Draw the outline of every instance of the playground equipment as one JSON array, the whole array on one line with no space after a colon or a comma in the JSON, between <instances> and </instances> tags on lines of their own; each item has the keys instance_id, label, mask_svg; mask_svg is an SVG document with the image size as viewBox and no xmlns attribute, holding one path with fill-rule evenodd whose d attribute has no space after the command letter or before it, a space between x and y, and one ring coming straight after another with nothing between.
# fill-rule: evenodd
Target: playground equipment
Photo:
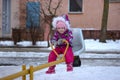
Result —
<instances>
[{"instance_id":1,"label":"playground equipment","mask_svg":"<svg viewBox=\"0 0 120 80\"><path fill-rule=\"evenodd\" d=\"M73 36L73 43L72 41L73 45L73 49L74 57L73 67L77 67L81 65L80 55L79 57L79 55L85 51L85 45L83 36L82 31L80 28L72 28Z\"/></svg>"},{"instance_id":2,"label":"playground equipment","mask_svg":"<svg viewBox=\"0 0 120 80\"><path fill-rule=\"evenodd\" d=\"M68 41L64 40L63 40L67 45L65 50L63 56L60 58L56 51L54 50L53 46L51 46L56 55L59 57L59 60L48 63L44 64L41 65L36 67L30 66L30 69L26 69L26 67L24 64L22 67L22 71L19 72L5 77L1 78L0 79L1 80L13 80L14 79L22 76L22 80L26 80L26 75L29 74L30 75L30 79L28 80L33 80L33 74L34 72L48 67L51 66L61 63L65 61L64 57L69 46L69 45Z\"/></svg>"},{"instance_id":3,"label":"playground equipment","mask_svg":"<svg viewBox=\"0 0 120 80\"><path fill-rule=\"evenodd\" d=\"M65 39L64 42L66 42L67 45L63 55L61 59L60 57L57 61L54 61L49 63L43 64L39 66L33 67L34 66L30 66L29 70L28 68L27 70L25 65L22 66L22 71L18 72L14 74L12 74L2 78L0 78L0 80L12 80L19 77L22 77L22 80L26 80L26 75L29 74L30 76L29 80L33 80L33 74L34 72L48 67L51 66L64 62L65 62L65 61L64 57L68 48L69 44ZM80 60L79 55L85 51L85 46L83 37L82 32L83 31L79 28L72 28L73 36L74 37L73 40L73 51L75 56L73 66L80 66L81 61ZM59 55L55 52L57 51L54 51L57 56L59 57Z\"/></svg>"},{"instance_id":4,"label":"playground equipment","mask_svg":"<svg viewBox=\"0 0 120 80\"><path fill-rule=\"evenodd\" d=\"M78 56L85 51L85 45L83 36L82 31L82 29L78 28L72 28L73 36L73 42L72 40L73 46L73 51L75 56Z\"/></svg>"}]
</instances>

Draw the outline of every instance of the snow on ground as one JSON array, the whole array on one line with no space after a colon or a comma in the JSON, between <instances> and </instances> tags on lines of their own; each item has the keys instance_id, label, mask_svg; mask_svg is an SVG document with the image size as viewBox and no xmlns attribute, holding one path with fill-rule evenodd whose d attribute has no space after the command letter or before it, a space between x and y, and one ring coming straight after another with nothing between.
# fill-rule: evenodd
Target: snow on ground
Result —
<instances>
[{"instance_id":1,"label":"snow on ground","mask_svg":"<svg viewBox=\"0 0 120 80\"><path fill-rule=\"evenodd\" d=\"M60 64L56 66L56 74L45 74L45 72L47 69L47 68L40 71L35 72L34 75L34 80L120 80L120 66L87 66L83 65L80 67L74 67L74 68L73 72L66 72L66 65L64 64ZM92 40L93 39L89 40L85 40L85 45L86 51L91 51L89 50L94 51L120 51L120 40L113 41L111 40L107 40L107 43L101 43L97 40ZM6 66L0 66L0 77L4 76L11 71L14 72L18 71L19 68L20 71L20 67L19 66L15 66L13 67L18 67L16 68L10 68L10 71L9 69L8 67L9 67L11 66L5 67ZM13 41L9 42L0 41L0 46L2 45L6 45L8 46L13 45ZM24 42L24 45L30 45L28 41L28 43ZM27 75L27 80L29 80L28 76ZM20 80L22 79L18 79L16 80ZM41 44L43 45L46 43ZM6 70L6 67L7 67L8 68ZM4 70L6 71L3 71Z\"/></svg>"},{"instance_id":2,"label":"snow on ground","mask_svg":"<svg viewBox=\"0 0 120 80\"><path fill-rule=\"evenodd\" d=\"M86 51L107 51L105 50L109 51L107 50L112 51L120 51L120 48L119 50L120 46L120 40L112 41L114 40L106 40L107 43L102 43L98 41L100 40L87 39L85 40L83 41L85 41L85 45ZM0 41L0 46L14 46L14 42L12 41ZM32 42L28 41L20 41L22 42L17 42L17 45L21 46L25 46L25 47L33 45L32 44ZM48 41L37 41L36 44L36 46L40 46L45 47L48 45L47 42Z\"/></svg>"},{"instance_id":3,"label":"snow on ground","mask_svg":"<svg viewBox=\"0 0 120 80\"><path fill-rule=\"evenodd\" d=\"M119 73L120 75L120 67L116 67L110 66L112 67L106 66L87 66L75 67L73 72L66 72L66 66L64 65L58 65L56 68L56 74L48 75L50 74L45 74L46 69L45 69L41 71L36 72L35 75L36 73L34 80L119 80L120 78Z\"/></svg>"},{"instance_id":4,"label":"snow on ground","mask_svg":"<svg viewBox=\"0 0 120 80\"><path fill-rule=\"evenodd\" d=\"M88 39L86 40L85 41L85 45L86 51L104 51L102 52L106 51L110 51L115 52L113 51L117 52L115 51L120 51L119 47L120 49L120 40L112 41L114 40L109 40L105 41L108 43L103 43L99 42L99 40Z\"/></svg>"},{"instance_id":5,"label":"snow on ground","mask_svg":"<svg viewBox=\"0 0 120 80\"><path fill-rule=\"evenodd\" d=\"M74 67L74 70L71 72L67 72L66 69L66 65L64 64L60 64L56 66L56 73L54 74L45 74L45 71L48 69L44 69L40 71L35 72L34 75L34 80L119 80L120 78L119 73L120 75L120 67L114 66L86 66L82 65L81 67ZM7 68L12 69L8 72L9 74L11 70L12 74L14 71L20 71L18 70L20 66L19 67L15 68L17 67L9 67L11 68L7 67ZM1 75L0 73L0 78L3 74L4 77L5 75L3 72ZM27 80L30 80L29 77L30 76L27 76ZM15 79L17 80L21 80L21 78L17 78L19 79ZM6 69L5 71L7 72Z\"/></svg>"}]
</instances>

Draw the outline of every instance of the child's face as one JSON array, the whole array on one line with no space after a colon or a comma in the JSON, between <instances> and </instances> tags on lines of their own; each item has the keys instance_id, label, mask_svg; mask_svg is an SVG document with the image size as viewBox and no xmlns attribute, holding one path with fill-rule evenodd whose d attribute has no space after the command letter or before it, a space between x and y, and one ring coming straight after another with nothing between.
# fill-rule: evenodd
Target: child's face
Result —
<instances>
[{"instance_id":1,"label":"child's face","mask_svg":"<svg viewBox=\"0 0 120 80\"><path fill-rule=\"evenodd\" d=\"M67 30L66 29L65 27L58 27L56 28L58 32L62 34L63 33Z\"/></svg>"},{"instance_id":2,"label":"child's face","mask_svg":"<svg viewBox=\"0 0 120 80\"><path fill-rule=\"evenodd\" d=\"M62 34L63 33L66 31L66 24L64 22L60 21L58 21L56 27L57 31Z\"/></svg>"}]
</instances>

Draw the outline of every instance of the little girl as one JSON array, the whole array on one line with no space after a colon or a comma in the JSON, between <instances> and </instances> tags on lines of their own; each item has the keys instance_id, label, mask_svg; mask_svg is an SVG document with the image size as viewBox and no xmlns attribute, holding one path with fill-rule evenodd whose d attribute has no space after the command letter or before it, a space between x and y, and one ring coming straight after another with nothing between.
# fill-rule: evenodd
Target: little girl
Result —
<instances>
[{"instance_id":1,"label":"little girl","mask_svg":"<svg viewBox=\"0 0 120 80\"><path fill-rule=\"evenodd\" d=\"M72 32L70 29L70 26L69 21L68 21L62 16L57 17L53 18L53 20L52 24L55 29L55 31L53 36L51 40L51 43L55 45L55 50L58 54L63 54L66 48L66 43L63 42L63 39L67 40L69 42L69 46L65 56L65 61L67 65L67 71L73 71L73 65L72 67L74 57L72 49L72 41L73 37ZM51 62L56 60L57 56L54 52L54 51L51 51L48 58L48 62ZM47 69L46 74L50 74L55 73L55 64L54 66L50 66L48 70Z\"/></svg>"}]
</instances>

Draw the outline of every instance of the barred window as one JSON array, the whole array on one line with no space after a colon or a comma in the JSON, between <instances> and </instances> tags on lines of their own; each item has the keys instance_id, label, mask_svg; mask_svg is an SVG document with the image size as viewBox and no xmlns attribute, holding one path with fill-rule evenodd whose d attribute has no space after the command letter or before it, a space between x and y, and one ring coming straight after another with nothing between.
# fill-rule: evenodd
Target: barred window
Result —
<instances>
[{"instance_id":1,"label":"barred window","mask_svg":"<svg viewBox=\"0 0 120 80\"><path fill-rule=\"evenodd\" d=\"M83 12L83 0L69 0L69 13L79 13Z\"/></svg>"}]
</instances>

